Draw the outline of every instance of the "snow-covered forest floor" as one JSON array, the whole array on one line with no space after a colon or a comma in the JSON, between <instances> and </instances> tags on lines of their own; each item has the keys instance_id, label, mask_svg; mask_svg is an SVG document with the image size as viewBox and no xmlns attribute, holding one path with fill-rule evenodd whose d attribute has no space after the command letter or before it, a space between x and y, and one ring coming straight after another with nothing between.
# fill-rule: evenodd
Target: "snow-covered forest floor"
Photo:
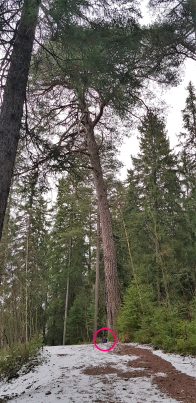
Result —
<instances>
[{"instance_id":1,"label":"snow-covered forest floor","mask_svg":"<svg viewBox=\"0 0 196 403\"><path fill-rule=\"evenodd\" d=\"M117 343L116 347L108 352L99 351L94 345L81 345L45 347L41 353L44 359L43 363L32 371L8 382L0 382L0 397L2 402L9 397L11 403L23 402L28 403L55 403L61 401L65 403L89 403L93 402L102 403L174 403L179 402L196 403L196 357L184 357L174 354L166 354L160 351L154 351L149 347L131 343L127 344Z\"/></svg>"}]
</instances>

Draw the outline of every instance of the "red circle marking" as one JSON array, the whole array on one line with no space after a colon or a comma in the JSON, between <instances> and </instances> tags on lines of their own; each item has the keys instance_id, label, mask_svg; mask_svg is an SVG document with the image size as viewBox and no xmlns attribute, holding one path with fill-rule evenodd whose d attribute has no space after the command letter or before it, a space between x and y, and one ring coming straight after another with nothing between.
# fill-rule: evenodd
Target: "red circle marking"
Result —
<instances>
[{"instance_id":1,"label":"red circle marking","mask_svg":"<svg viewBox=\"0 0 196 403\"><path fill-rule=\"evenodd\" d=\"M98 350L103 351L108 351L112 350L115 346L117 342L117 337L114 331L108 328L103 328L99 329L94 333L93 340L95 346ZM99 333L101 330L105 330L109 331L113 334L114 338L114 342L112 346L108 349L104 350L106 349L102 349L98 347L96 343L96 339L97 333Z\"/></svg>"}]
</instances>

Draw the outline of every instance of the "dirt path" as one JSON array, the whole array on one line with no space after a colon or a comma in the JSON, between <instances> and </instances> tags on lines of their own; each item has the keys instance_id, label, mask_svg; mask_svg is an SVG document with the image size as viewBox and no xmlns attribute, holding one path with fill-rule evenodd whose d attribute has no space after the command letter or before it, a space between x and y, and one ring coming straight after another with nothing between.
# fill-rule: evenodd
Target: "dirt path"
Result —
<instances>
[{"instance_id":1,"label":"dirt path","mask_svg":"<svg viewBox=\"0 0 196 403\"><path fill-rule=\"evenodd\" d=\"M152 377L153 375L152 383L158 386L158 388L169 396L176 399L177 401L187 403L196 403L196 378L185 374L175 369L173 365L169 362L164 360L164 359L153 354L150 350L146 349L137 348L132 346L124 346L122 345L117 347L116 354L123 355L137 355L139 359L130 362L128 365L131 368L143 368L143 371L134 372L134 376L139 376ZM166 376L159 376L158 373L163 372ZM130 377L133 377L133 372L130 370ZM128 372L127 375L128 378Z\"/></svg>"},{"instance_id":2,"label":"dirt path","mask_svg":"<svg viewBox=\"0 0 196 403\"><path fill-rule=\"evenodd\" d=\"M149 349L129 344L119 344L110 352L101 352L92 345L68 346L44 347L43 356L47 358L43 364L35 369L35 371L8 382L0 382L0 402L8 398L11 403L56 403L60 401L64 403L180 403L196 403L196 378L192 375L195 370L196 358L192 359L187 357L165 355L159 352L162 357L158 356ZM188 369L190 375L186 375ZM177 370L175 366L182 369Z\"/></svg>"}]
</instances>

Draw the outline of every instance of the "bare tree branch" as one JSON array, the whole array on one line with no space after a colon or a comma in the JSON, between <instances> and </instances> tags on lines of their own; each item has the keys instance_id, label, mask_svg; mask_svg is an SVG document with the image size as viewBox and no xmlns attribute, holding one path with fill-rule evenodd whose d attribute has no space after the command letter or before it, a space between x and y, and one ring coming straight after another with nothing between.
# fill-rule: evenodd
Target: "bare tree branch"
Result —
<instances>
[{"instance_id":1,"label":"bare tree branch","mask_svg":"<svg viewBox=\"0 0 196 403\"><path fill-rule=\"evenodd\" d=\"M103 103L105 102L103 102L100 107L100 109L99 113L95 118L93 122L93 128L95 127L101 118L103 114L105 104Z\"/></svg>"}]
</instances>

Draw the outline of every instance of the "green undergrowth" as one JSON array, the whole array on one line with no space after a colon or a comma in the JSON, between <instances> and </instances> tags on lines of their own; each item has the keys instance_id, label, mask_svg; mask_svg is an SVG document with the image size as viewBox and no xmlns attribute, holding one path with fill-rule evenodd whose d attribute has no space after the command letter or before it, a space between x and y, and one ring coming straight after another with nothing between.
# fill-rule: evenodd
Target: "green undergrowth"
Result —
<instances>
[{"instance_id":1,"label":"green undergrowth","mask_svg":"<svg viewBox=\"0 0 196 403\"><path fill-rule=\"evenodd\" d=\"M12 347L8 347L0 350L0 379L6 378L8 380L15 378L19 376L19 371L23 370L22 373L27 373L33 369L37 365L41 363L41 358L39 354L38 355L38 351L42 346L42 339L38 334L32 338L30 342L21 344L18 343L13 345Z\"/></svg>"},{"instance_id":2,"label":"green undergrowth","mask_svg":"<svg viewBox=\"0 0 196 403\"><path fill-rule=\"evenodd\" d=\"M127 291L118 319L118 339L122 342L137 342L151 345L157 349L161 349L167 352L172 352L182 354L187 354L196 355L196 298L191 302L187 313L187 307L184 303L174 302L168 306L164 300L158 308L153 300L151 289L144 287L141 294L139 296L135 284L132 284Z\"/></svg>"}]
</instances>

